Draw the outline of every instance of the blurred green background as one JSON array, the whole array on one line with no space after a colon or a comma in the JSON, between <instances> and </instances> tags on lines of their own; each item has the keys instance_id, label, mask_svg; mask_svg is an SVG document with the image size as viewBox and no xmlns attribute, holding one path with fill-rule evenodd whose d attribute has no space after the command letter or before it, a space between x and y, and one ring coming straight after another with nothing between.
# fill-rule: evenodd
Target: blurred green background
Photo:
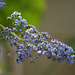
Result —
<instances>
[{"instance_id":1,"label":"blurred green background","mask_svg":"<svg viewBox=\"0 0 75 75\"><path fill-rule=\"evenodd\" d=\"M73 0L5 0L6 4L4 8L0 10L0 23L6 26L9 26L10 25L8 20L6 18L12 14L15 10L20 12L22 13L22 17L26 19L29 25L30 24L35 25L38 29L40 31L46 31L54 38L66 43L71 46L75 49L75 1ZM12 48L5 42L3 42L2 51L2 53L0 55L0 75L75 75L75 64L73 64L70 66L69 66L66 64L60 64L57 62L53 62L50 60L49 60L44 56L43 56L37 60L35 64L30 64L29 60L27 60L27 62L19 64L19 65L14 62L16 61L14 61L16 57L17 56L13 54L11 58L7 57L7 54L16 48Z\"/></svg>"}]
</instances>

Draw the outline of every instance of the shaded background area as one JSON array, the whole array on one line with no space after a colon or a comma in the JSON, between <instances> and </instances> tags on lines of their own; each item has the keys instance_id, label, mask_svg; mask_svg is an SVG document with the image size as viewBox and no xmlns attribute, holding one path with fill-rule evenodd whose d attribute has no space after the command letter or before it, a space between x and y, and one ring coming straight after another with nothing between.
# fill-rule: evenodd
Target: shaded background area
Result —
<instances>
[{"instance_id":1,"label":"shaded background area","mask_svg":"<svg viewBox=\"0 0 75 75\"><path fill-rule=\"evenodd\" d=\"M1 10L0 11L0 23L6 26L7 25L9 25L9 23L6 19L7 16L11 16L10 15L14 10L18 10L18 11L22 12L22 16L27 20L29 24L33 24L33 25L37 26L38 30L41 31L45 31L49 33L52 37L66 43L71 46L75 49L75 1L73 0L11 0L13 1L9 0L6 0L7 5ZM1 61L0 68L0 74L5 75L75 75L75 64L73 64L70 66L69 66L66 64L60 64L57 62L53 62L50 60L49 60L44 56L43 56L37 60L35 64L30 64L30 62L28 59L26 63L16 64L15 61L14 62L16 56L13 54L11 58L7 57L7 53L10 52L12 52L10 51L16 48L11 48L8 44L4 42L3 45L4 43L3 49L2 47L2 52L0 56L0 63Z\"/></svg>"},{"instance_id":2,"label":"shaded background area","mask_svg":"<svg viewBox=\"0 0 75 75\"><path fill-rule=\"evenodd\" d=\"M44 17L43 24L41 26L40 30L42 31L46 31L51 34L52 37L66 43L70 46L72 46L75 50L75 1L73 0L47 0L47 9L46 13ZM57 62L54 63L50 61L50 63L47 62L49 61L44 61L46 66L47 66L43 72L42 75L75 75L75 64L73 64L70 66L69 66L65 64L60 64ZM42 59L45 60L45 58Z\"/></svg>"}]
</instances>

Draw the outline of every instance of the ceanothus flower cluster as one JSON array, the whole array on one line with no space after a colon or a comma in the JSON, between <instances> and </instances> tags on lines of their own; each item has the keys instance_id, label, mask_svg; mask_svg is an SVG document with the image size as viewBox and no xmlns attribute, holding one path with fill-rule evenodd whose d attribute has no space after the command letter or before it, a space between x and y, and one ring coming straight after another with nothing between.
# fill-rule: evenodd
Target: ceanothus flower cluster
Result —
<instances>
[{"instance_id":1,"label":"ceanothus flower cluster","mask_svg":"<svg viewBox=\"0 0 75 75\"><path fill-rule=\"evenodd\" d=\"M0 1L0 9L3 8L6 3L1 0Z\"/></svg>"},{"instance_id":2,"label":"ceanothus flower cluster","mask_svg":"<svg viewBox=\"0 0 75 75\"><path fill-rule=\"evenodd\" d=\"M38 59L41 55L45 55L48 59L53 59L51 60L55 62L56 60L60 62L61 63L66 61L70 66L73 62L74 64L75 58L74 60L75 56L75 54L74 56L75 51L70 47L68 45L61 42L55 39L51 39L49 43L48 41L46 40L50 38L50 35L46 32L39 32L36 28L35 26L31 25L27 25L27 21L21 17L21 13L20 13L16 11L15 12L14 11L12 15L11 13L11 16L6 19L13 20L11 28L5 27L1 25L0 25L2 28L0 37L2 38L0 39L4 39L8 41L8 42L11 46L11 47L15 46L16 48L15 52L17 56L18 57L14 60L17 62L18 65L21 61L22 62L26 61L27 58L29 58L32 60L29 62L34 63L36 59ZM12 56L11 55L14 51L13 49L13 52L9 53L8 56Z\"/></svg>"}]
</instances>

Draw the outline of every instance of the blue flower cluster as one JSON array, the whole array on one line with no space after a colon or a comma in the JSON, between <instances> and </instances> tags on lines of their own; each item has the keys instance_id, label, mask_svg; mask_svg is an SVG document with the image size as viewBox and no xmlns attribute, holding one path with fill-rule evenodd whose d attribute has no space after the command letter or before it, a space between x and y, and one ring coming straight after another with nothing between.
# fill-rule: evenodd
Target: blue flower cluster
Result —
<instances>
[{"instance_id":1,"label":"blue flower cluster","mask_svg":"<svg viewBox=\"0 0 75 75\"><path fill-rule=\"evenodd\" d=\"M7 40L12 47L15 46L16 48L15 52L17 55L17 57L15 61L19 64L19 62L23 62L26 61L27 58L31 58L31 61L29 62L34 63L36 59L37 59L42 55L48 56L46 57L49 59L53 59L51 60L55 62L56 60L60 62L61 63L66 61L70 66L72 62L73 64L75 60L74 58L75 58L74 52L75 54L75 51L70 47L68 45L61 42L55 39L53 39L49 42L46 40L50 38L50 35L46 32L39 32L36 28L35 26L31 25L27 25L27 21L24 19L22 19L21 15L22 14L16 11L14 12L13 13L10 17L6 18L10 20L12 19L13 20L12 24L11 29L7 27L2 27L4 26L0 25L3 29L1 31L1 39L3 39ZM8 54L8 56L12 56L10 55L14 52L10 52L12 53Z\"/></svg>"},{"instance_id":2,"label":"blue flower cluster","mask_svg":"<svg viewBox=\"0 0 75 75\"><path fill-rule=\"evenodd\" d=\"M3 8L6 3L1 0L0 1L0 9Z\"/></svg>"}]
</instances>

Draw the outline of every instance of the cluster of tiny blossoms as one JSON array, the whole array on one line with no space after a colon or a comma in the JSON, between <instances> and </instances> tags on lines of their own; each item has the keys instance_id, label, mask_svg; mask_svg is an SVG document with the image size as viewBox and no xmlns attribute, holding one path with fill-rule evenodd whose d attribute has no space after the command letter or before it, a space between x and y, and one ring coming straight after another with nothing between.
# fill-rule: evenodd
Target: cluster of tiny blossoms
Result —
<instances>
[{"instance_id":1,"label":"cluster of tiny blossoms","mask_svg":"<svg viewBox=\"0 0 75 75\"><path fill-rule=\"evenodd\" d=\"M0 1L0 9L3 8L6 3L1 0Z\"/></svg>"},{"instance_id":2,"label":"cluster of tiny blossoms","mask_svg":"<svg viewBox=\"0 0 75 75\"><path fill-rule=\"evenodd\" d=\"M74 53L75 53L73 49L66 44L63 43L55 39L51 39L49 43L48 41L46 40L50 38L50 35L46 32L39 32L36 28L35 26L31 25L27 25L27 21L24 19L22 19L21 15L22 14L16 11L11 15L11 16L6 19L8 19L13 21L11 26L10 27L10 28L2 26L3 25L0 25L2 28L0 37L2 38L0 39L4 39L7 40L12 47L15 46L16 48L15 52L17 56L18 57L14 60L17 62L18 65L21 61L22 62L26 61L27 58L29 58L32 60L29 62L34 63L36 59L37 59L42 55L48 56L46 57L49 59L53 59L51 60L55 62L56 60L60 62L61 63L66 61L69 65L72 63L74 63L74 59L75 57ZM10 52L12 53L8 54L8 56L12 56L10 55L14 52Z\"/></svg>"}]
</instances>

